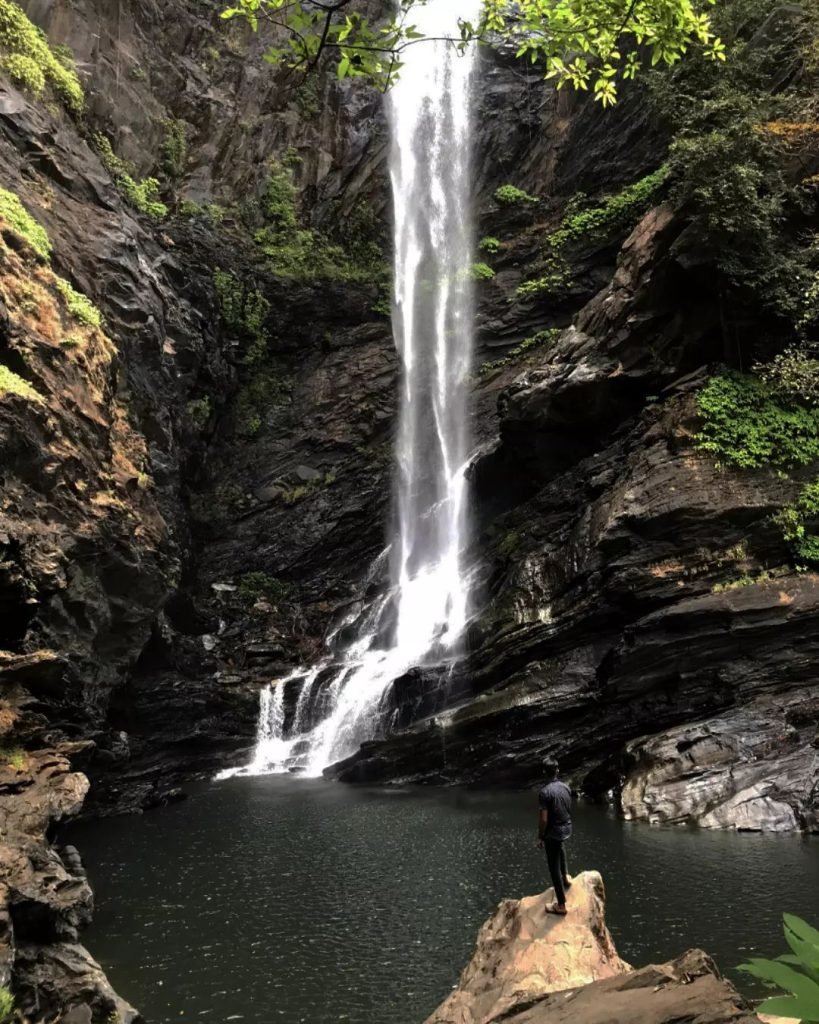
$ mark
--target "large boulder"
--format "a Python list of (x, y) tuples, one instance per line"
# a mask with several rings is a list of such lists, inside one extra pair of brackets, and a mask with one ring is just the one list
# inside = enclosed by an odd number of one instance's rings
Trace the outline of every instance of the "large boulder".
[(605, 895), (602, 877), (595, 871), (577, 875), (568, 893), (566, 918), (547, 914), (545, 908), (554, 898), (553, 890), (517, 901), (504, 900), (479, 931), (476, 949), (455, 990), (424, 1024), (548, 1024), (724, 1024), (759, 1024), (759, 1019), (730, 984), (721, 978), (711, 958), (695, 949), (667, 964), (634, 970), (619, 957), (605, 922)]
[(547, 914), (545, 908), (554, 898), (553, 890), (519, 900), (505, 900), (481, 928), (473, 958), (463, 973), (458, 987), (425, 1024), (488, 1024), (545, 994), (624, 974), (631, 968), (619, 958), (605, 923), (605, 895), (602, 877), (596, 872), (585, 872), (575, 877), (567, 898), (568, 916), (562, 917)]

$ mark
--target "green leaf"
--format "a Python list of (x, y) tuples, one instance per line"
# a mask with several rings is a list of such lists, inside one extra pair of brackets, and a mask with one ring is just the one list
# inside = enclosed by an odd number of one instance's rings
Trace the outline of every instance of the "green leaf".
[(800, 971), (795, 970), (787, 964), (776, 960), (754, 959), (740, 968), (750, 974), (764, 980), (771, 981), (782, 989), (792, 992), (796, 996), (814, 1004), (819, 1014), (819, 985)]
[(815, 929), (802, 919), (795, 915), (784, 913), (783, 918), (786, 938), (787, 940), (789, 930), (796, 938), (815, 947), (818, 955), (819, 953), (819, 930)]
[(758, 1012), (775, 1016), (780, 1016), (811, 1023), (819, 1021), (819, 1003), (813, 1003), (794, 997), (779, 996), (766, 999), (758, 1008)]

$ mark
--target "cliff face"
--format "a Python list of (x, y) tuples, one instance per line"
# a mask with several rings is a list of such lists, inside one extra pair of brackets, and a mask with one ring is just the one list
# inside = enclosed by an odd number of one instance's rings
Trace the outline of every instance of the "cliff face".
[[(329, 622), (351, 611), (381, 579), (378, 562), (388, 520), (396, 363), (385, 312), (386, 132), (380, 100), (363, 86), (273, 72), (261, 59), (267, 40), (219, 23), (217, 6), (113, 8), (103, 2), (26, 7), (53, 41), (72, 47), (88, 99), (81, 123), (4, 82), (0, 111), (2, 179), (44, 226), (54, 247), (50, 264), (31, 255), (6, 231), (6, 280), (42, 276), (35, 301), (10, 283), (5, 291), (4, 364), (31, 384), (45, 401), (4, 394), (4, 645), (11, 664), (35, 650), (44, 652), (24, 674), (40, 718), (9, 737), (32, 748), (46, 736), (93, 740), (83, 756), (99, 807), (127, 807), (166, 799), (180, 778), (242, 756), (254, 736), (258, 683), (314, 655)], [(476, 177), (481, 236), (493, 236), (492, 278), (480, 284), (475, 434), (482, 449), (472, 472), (478, 527), (471, 557), (482, 585), (467, 655), (442, 709), (434, 680), (421, 673), (395, 687), (401, 722), (411, 728), (338, 769), (343, 778), (527, 783), (543, 755), (556, 753), (593, 796), (623, 786), (623, 809), (632, 816), (758, 827), (816, 827), (814, 576), (789, 569), (788, 547), (769, 521), (809, 476), (724, 471), (696, 450), (697, 394), (714, 359), (725, 356), (726, 288), (690, 244), (686, 210), (643, 202), (633, 214), (573, 241), (571, 267), (546, 294), (524, 285), (544, 270), (543, 246), (580, 196), (615, 194), (646, 179), (662, 160), (668, 137), (639, 91), (610, 113), (525, 75), (504, 52), (484, 56), (477, 100)], [(63, 275), (102, 309), (104, 332), (73, 348), (70, 316), (48, 273)], [(169, 214), (158, 222), (135, 210), (121, 181), (126, 162), (132, 182), (156, 174)], [(276, 216), (289, 224), (288, 265), (266, 247)], [(503, 205), (494, 192), (510, 180), (541, 202)], [(440, 729), (447, 730), (447, 764), (439, 764)]]

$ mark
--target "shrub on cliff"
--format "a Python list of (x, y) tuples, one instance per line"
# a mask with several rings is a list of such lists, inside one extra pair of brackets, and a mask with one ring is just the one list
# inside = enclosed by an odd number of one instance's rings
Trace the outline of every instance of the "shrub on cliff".
[(24, 239), (43, 260), (49, 261), (51, 256), (51, 245), (47, 232), (28, 212), (15, 194), (0, 187), (0, 221), (4, 221), (11, 230)]
[(62, 50), (58, 53), (50, 47), (44, 33), (31, 22), (21, 7), (9, 0), (0, 0), (0, 66), (12, 78), (37, 97), (41, 96), (48, 86), (70, 112), (78, 113), (82, 110), (84, 103), (83, 91), (75, 70), (71, 67), (67, 67)]

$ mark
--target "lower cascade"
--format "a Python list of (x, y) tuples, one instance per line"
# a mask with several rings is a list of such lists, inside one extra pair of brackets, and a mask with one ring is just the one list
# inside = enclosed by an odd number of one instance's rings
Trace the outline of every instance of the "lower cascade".
[[(389, 559), (391, 584), (386, 594), (344, 626), (355, 625), (358, 638), (341, 653), (269, 684), (262, 690), (256, 748), (250, 764), (219, 776), (269, 774), (296, 769), (312, 777), (382, 731), (388, 714), (383, 703), (392, 683), (415, 666), (452, 661), (468, 617), (468, 586), (462, 558), (468, 534), (466, 470), (470, 453), (468, 391), (473, 349), (474, 298), (470, 270), (473, 242), (470, 191), (470, 89), (476, 58), (476, 46), (459, 47), (459, 21), (477, 18), (480, 0), (435, 0), (412, 13), (418, 29), (428, 40), (423, 46), (408, 46), (400, 74), (387, 99), (392, 135), (390, 173), (394, 210), (394, 268), (393, 331), (402, 366), (400, 410), (396, 444), (394, 527), (385, 557)], [(297, 687), (294, 710), (288, 715), (285, 695)], [(328, 648), (339, 631), (327, 638)]]

